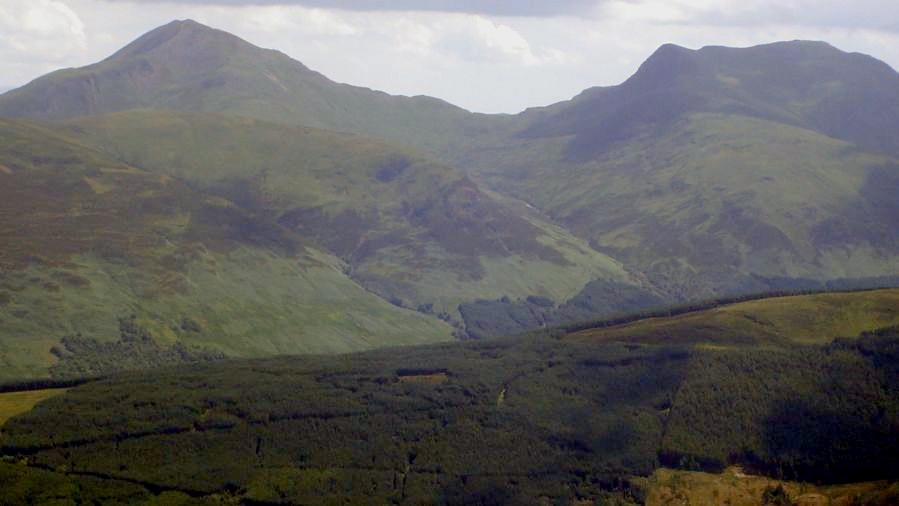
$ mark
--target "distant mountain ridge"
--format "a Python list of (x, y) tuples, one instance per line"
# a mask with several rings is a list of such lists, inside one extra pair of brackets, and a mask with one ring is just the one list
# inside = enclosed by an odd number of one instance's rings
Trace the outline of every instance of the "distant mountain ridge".
[(647, 124), (662, 127), (668, 126), (687, 113), (710, 112), (751, 116), (807, 128), (871, 149), (899, 155), (899, 139), (890, 133), (899, 129), (899, 74), (886, 64), (869, 56), (841, 51), (823, 42), (792, 41), (738, 49), (714, 46), (691, 50), (671, 44), (662, 46), (621, 86), (587, 90), (570, 102), (551, 107), (549, 113), (522, 133), (529, 137), (575, 135), (570, 154), (577, 157), (594, 155), (616, 140), (622, 140)]
[(364, 88), (337, 83), (280, 52), (255, 46), (231, 34), (188, 20), (172, 22), (149, 32), (97, 64), (54, 72), (0, 97), (0, 116), (57, 119), (108, 113), (147, 107), (199, 112), (230, 113), (290, 124), (358, 133), (378, 133), (377, 137), (415, 141), (440, 136), (453, 136), (474, 115), (438, 99), (427, 97), (400, 97)]

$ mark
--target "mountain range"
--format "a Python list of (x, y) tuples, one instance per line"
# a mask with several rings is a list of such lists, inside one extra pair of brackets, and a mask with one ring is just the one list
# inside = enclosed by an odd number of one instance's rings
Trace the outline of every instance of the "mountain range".
[(61, 338), (74, 335), (107, 343), (116, 340), (119, 319), (133, 314), (162, 346), (180, 345), (237, 356), (335, 352), (505, 334), (573, 320), (594, 318), (673, 302), (757, 291), (896, 284), (899, 274), (899, 74), (882, 62), (820, 43), (795, 41), (741, 49), (661, 47), (621, 86), (588, 89), (572, 100), (511, 115), (477, 115), (434, 98), (397, 96), (334, 82), (287, 56), (189, 20), (174, 22), (149, 32), (98, 64), (54, 72), (0, 96), (0, 194), (0, 236), (6, 245), (0, 253), (0, 360), (6, 377), (45, 376), (59, 359)]

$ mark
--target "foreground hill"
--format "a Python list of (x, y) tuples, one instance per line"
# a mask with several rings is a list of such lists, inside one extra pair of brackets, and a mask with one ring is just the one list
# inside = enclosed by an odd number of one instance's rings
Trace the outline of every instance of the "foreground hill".
[(175, 178), (135, 168), (46, 129), (14, 121), (0, 120), (0, 242), (0, 376), (7, 378), (43, 376), (61, 360), (50, 351), (65, 336), (81, 333), (86, 338), (113, 343), (120, 334), (118, 319), (134, 314), (163, 347), (178, 343), (239, 356), (258, 356), (280, 353), (353, 351), (381, 345), (424, 343), (450, 339), (451, 327), (435, 318), (397, 307), (374, 295), (346, 276), (345, 263), (271, 220), (220, 197), (199, 192)]
[(899, 129), (899, 75), (885, 64), (864, 55), (848, 54), (822, 43), (791, 42), (741, 49), (708, 47), (695, 51), (669, 45), (658, 50), (633, 77), (619, 86), (588, 90), (571, 101), (522, 113), (508, 132), (454, 151), (454, 162), (467, 167), (481, 179), (533, 204), (604, 252), (643, 272), (674, 296), (692, 298), (765, 289), (773, 278), (802, 284), (799, 278), (816, 280), (896, 275), (899, 264), (899, 208), (893, 195), (899, 192), (899, 166), (895, 132)]
[[(745, 339), (723, 348), (538, 338), (494, 340), (379, 351), (336, 357), (298, 357), (226, 362), (116, 376), (70, 389), (4, 424), (0, 444), (6, 462), (0, 466), (0, 477), (13, 500), (36, 501), (48, 495), (94, 500), (240, 501), (266, 504), (348, 502), (416, 504), (533, 504), (541, 500), (568, 505), (576, 500), (641, 502), (645, 497), (644, 478), (661, 466), (718, 472), (728, 464), (742, 464), (763, 475), (825, 484), (899, 479), (896, 460), (899, 425), (899, 329), (894, 327), (822, 344), (802, 345), (786, 339), (777, 347), (757, 346)], [(880, 495), (889, 504), (888, 481)]]

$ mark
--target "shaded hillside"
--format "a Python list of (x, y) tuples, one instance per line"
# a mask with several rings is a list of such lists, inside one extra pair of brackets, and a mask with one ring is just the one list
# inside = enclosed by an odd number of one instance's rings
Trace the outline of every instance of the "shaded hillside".
[(588, 245), (529, 210), (484, 192), (463, 173), (407, 150), (354, 135), (304, 128), (291, 128), (239, 117), (139, 110), (65, 122), (64, 131), (135, 166), (183, 180), (196, 189), (222, 196), (250, 211), (265, 216), (347, 261), (354, 280), (395, 303), (433, 313), (456, 313), (457, 304), (483, 297), (520, 297), (535, 294), (563, 301), (578, 293), (586, 283), (599, 278), (634, 283), (618, 262), (591, 249)]
[(608, 280), (594, 280), (586, 285), (578, 294), (566, 301), (558, 303), (548, 298), (534, 295), (515, 300), (505, 297), (494, 300), (481, 299), (461, 304), (459, 310), (465, 323), (468, 335), (473, 338), (501, 337), (558, 325), (638, 312), (671, 303), (649, 288)]
[(23, 486), (46, 473), (26, 466), (58, 471), (67, 480), (102, 479), (109, 495), (139, 485), (144, 496), (165, 493), (209, 499), (216, 493), (264, 503), (387, 502), (406, 504), (534, 504), (541, 497), (566, 505), (577, 499), (642, 501), (644, 491), (638, 476), (648, 476), (661, 465), (720, 472), (728, 463), (744, 464), (772, 477), (829, 483), (899, 478), (895, 459), (899, 430), (899, 387), (894, 380), (898, 333), (895, 328), (823, 345), (720, 349), (542, 339), (506, 340), (400, 349), (337, 357), (299, 357), (231, 362), (114, 377), (75, 388), (6, 423), (0, 444), (3, 454), (23, 459), (23, 463), (2, 466), (2, 475), (24, 498), (38, 492)]
[(399, 97), (363, 88), (336, 83), (278, 51), (259, 48), (235, 36), (189, 20), (171, 22), (145, 34), (103, 61), (83, 68), (61, 70), (40, 78), (21, 88), (0, 96), (0, 115), (41, 119), (55, 119), (107, 113), (143, 107), (202, 112), (231, 113), (291, 124), (370, 134), (414, 144), (435, 145), (464, 134), (473, 135), (486, 126), (472, 122), (472, 114), (440, 100), (427, 97)]
[[(115, 339), (118, 318), (135, 313), (163, 344), (181, 342), (241, 356), (259, 356), (279, 353), (352, 351), (381, 345), (432, 342), (450, 338), (451, 328), (434, 318), (398, 308), (367, 291), (344, 275), (345, 266), (339, 259), (313, 248), (297, 234), (271, 220), (220, 197), (197, 192), (176, 179), (129, 166), (41, 127), (0, 119), (0, 243), (0, 376), (8, 378), (42, 376), (55, 361), (49, 350), (64, 336), (82, 333), (86, 338)], [(186, 318), (196, 325), (182, 326)]]
[(872, 291), (827, 293), (768, 298), (730, 304), (668, 317), (663, 316), (637, 320), (630, 323), (608, 326), (600, 325), (571, 333), (562, 338), (580, 341), (618, 341), (660, 344), (696, 344), (716, 347), (803, 344), (824, 344), (838, 337), (853, 336), (863, 332), (899, 324), (899, 288)]

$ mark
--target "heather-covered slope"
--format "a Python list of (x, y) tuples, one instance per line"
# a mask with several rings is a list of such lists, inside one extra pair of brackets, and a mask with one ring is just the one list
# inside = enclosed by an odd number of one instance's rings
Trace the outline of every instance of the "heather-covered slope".
[(44, 375), (57, 359), (49, 352), (64, 336), (80, 333), (88, 339), (116, 340), (118, 319), (134, 313), (161, 345), (179, 343), (238, 356), (258, 356), (282, 353), (351, 351), (387, 345), (422, 343), (450, 339), (451, 328), (435, 318), (393, 306), (346, 277), (344, 262), (311, 246), (298, 235), (261, 215), (240, 207), (223, 198), (202, 193), (169, 176), (148, 172), (123, 163), (41, 127), (0, 119), (0, 243), (0, 376), (10, 378)]

